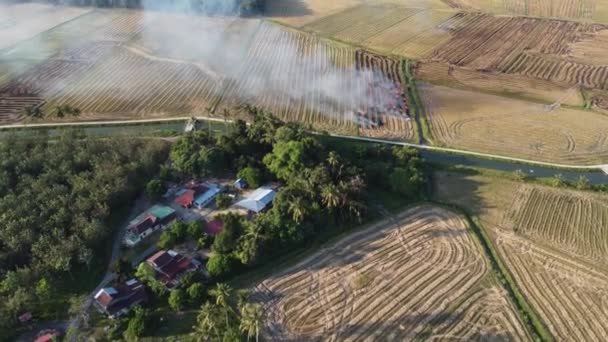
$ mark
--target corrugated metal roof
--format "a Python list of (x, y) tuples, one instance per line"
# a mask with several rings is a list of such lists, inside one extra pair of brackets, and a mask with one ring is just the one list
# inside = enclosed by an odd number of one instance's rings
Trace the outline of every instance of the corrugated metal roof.
[(248, 210), (258, 213), (267, 207), (273, 200), (277, 193), (273, 190), (268, 188), (258, 188), (245, 199), (238, 202), (237, 205)]
[(156, 205), (151, 208), (148, 211), (149, 214), (159, 219), (162, 219), (168, 216), (173, 214), (175, 211), (171, 208), (167, 206)]

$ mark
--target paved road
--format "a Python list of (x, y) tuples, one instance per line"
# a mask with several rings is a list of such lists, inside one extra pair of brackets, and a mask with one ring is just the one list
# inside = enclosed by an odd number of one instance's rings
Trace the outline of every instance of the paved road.
[[(448, 153), (452, 153), (477, 157), (495, 159), (510, 162), (519, 163), (570, 170), (597, 170), (602, 171), (608, 174), (608, 164), (582, 165), (574, 165), (555, 163), (551, 163), (521, 158), (511, 157), (487, 153), (483, 153), (457, 149), (403, 142), (393, 141), (380, 139), (334, 134), (330, 133), (331, 136), (347, 139), (412, 147), (417, 149)], [(149, 123), (158, 123), (176, 121), (186, 121), (192, 117), (175, 117), (173, 118), (147, 119), (135, 120), (107, 121), (64, 123), (26, 124), (10, 125), (4, 125), (0, 126), (0, 130), (26, 128), (34, 128), (73, 127), (100, 126), (106, 125), (110, 126)], [(200, 120), (219, 122), (232, 122), (232, 120), (227, 120), (203, 116), (195, 117)]]

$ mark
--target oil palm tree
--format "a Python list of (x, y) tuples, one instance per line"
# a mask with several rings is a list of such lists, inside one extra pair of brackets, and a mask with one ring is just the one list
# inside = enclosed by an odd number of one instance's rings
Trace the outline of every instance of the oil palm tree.
[(241, 312), (241, 317), (240, 330), (247, 334), (248, 342), (250, 337), (255, 336), (257, 342), (259, 339), (259, 329), (262, 322), (262, 310), (260, 304), (246, 303)]

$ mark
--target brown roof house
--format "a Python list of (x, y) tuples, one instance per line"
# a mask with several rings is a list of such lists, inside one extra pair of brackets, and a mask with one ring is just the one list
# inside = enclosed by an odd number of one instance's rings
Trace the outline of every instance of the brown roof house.
[(196, 260), (183, 256), (172, 250), (165, 251), (161, 250), (150, 257), (146, 261), (149, 265), (153, 267), (156, 272), (156, 279), (163, 283), (167, 288), (172, 289), (179, 285), (182, 276), (187, 273), (195, 271), (202, 265)]
[(163, 229), (176, 218), (175, 212), (172, 208), (165, 206), (155, 205), (137, 217), (129, 223), (125, 237), (124, 242), (128, 247), (132, 247), (140, 243), (141, 241), (154, 232), (159, 229)]
[(99, 311), (107, 315), (113, 319), (121, 316), (129, 312), (132, 307), (144, 302), (148, 299), (145, 287), (142, 283), (135, 279), (132, 279), (112, 287), (107, 287), (100, 290), (94, 295), (95, 305)]

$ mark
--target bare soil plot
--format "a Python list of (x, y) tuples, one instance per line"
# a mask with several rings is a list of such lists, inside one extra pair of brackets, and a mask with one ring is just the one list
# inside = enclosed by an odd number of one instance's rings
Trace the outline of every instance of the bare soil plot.
[(564, 94), (571, 93), (572, 85), (558, 84), (542, 79), (537, 79), (515, 74), (507, 74), (496, 72), (483, 72), (468, 68), (452, 66), (443, 63), (425, 62), (419, 62), (415, 69), (415, 74), (417, 78), (437, 84), (453, 87), (498, 94), (507, 96), (533, 100), (548, 103), (554, 103), (557, 99), (563, 104), (582, 107), (584, 104), (584, 99), (580, 96), (569, 95), (564, 98)]
[(467, 24), (454, 26), (439, 25), (450, 32), (450, 39), (435, 48), (429, 56), (431, 61), (449, 64), (449, 69), (466, 68), (485, 73), (498, 73), (513, 74), (548, 81), (552, 83), (596, 89), (608, 89), (606, 78), (608, 74), (604, 44), (606, 39), (604, 33), (608, 28), (602, 25), (518, 17), (499, 17), (476, 13), (462, 14), (466, 19), (459, 20)]
[(449, 28), (452, 35), (450, 40), (437, 48), (432, 55), (433, 60), (440, 60), (450, 64), (484, 70), (503, 70), (508, 65), (521, 53), (525, 51), (547, 54), (559, 55), (567, 53), (569, 44), (597, 31), (601, 27), (597, 25), (586, 24), (563, 21), (515, 17), (499, 17), (474, 13), (465, 15), (470, 18), (465, 25)]
[(594, 91), (596, 92), (591, 92), (591, 105), (593, 109), (597, 111), (608, 115), (608, 91)]
[(568, 61), (569, 60), (580, 63), (599, 66), (600, 65), (608, 65), (608, 30), (601, 30), (594, 34), (585, 36), (585, 37), (569, 45)]
[[(491, 95), (481, 94), (438, 86), (420, 85), (419, 90), (433, 137), (437, 144), (475, 151), (534, 160), (567, 164), (600, 164), (608, 162), (608, 141), (607, 137), (608, 117), (594, 112), (562, 108), (558, 105), (561, 100), (557, 98), (554, 105), (543, 105)], [(578, 96), (578, 91), (574, 88), (568, 93), (563, 93), (562, 98), (569, 96)]]
[[(472, 332), (500, 331), (512, 338), (526, 336), (511, 306), (504, 299), (504, 294), (490, 290), (479, 296), (470, 296), (470, 290), (476, 288), (489, 269), (481, 248), (469, 233), (464, 222), (457, 215), (443, 209), (425, 206), (412, 209), (387, 222), (379, 223), (311, 256), (293, 267), (264, 281), (254, 288), (253, 298), (262, 302), (265, 312), (264, 337), (273, 340), (414, 340), (431, 323), (439, 328), (430, 334), (438, 338), (447, 332), (458, 338), (465, 338)], [(482, 305), (491, 301), (496, 308), (473, 315), (469, 307)], [(476, 326), (476, 330), (458, 331), (460, 326)], [(447, 312), (448, 307), (458, 306), (458, 313)]]
[(31, 3), (26, 4), (0, 4), (0, 49), (6, 48), (15, 44), (20, 41), (28, 39), (36, 35), (60, 24), (69, 21), (90, 11), (90, 9), (78, 7), (66, 7)]
[(579, 192), (527, 186), (521, 186), (512, 204), (505, 214), (505, 218), (502, 225), (511, 227), (514, 231), (542, 244), (546, 244), (582, 257), (586, 257), (599, 264), (608, 265), (608, 197)]

